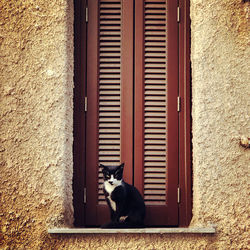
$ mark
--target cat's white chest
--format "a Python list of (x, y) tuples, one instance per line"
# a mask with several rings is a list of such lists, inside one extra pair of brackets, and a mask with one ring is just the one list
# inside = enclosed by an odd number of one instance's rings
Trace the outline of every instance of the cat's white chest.
[(111, 194), (116, 187), (115, 185), (111, 185), (110, 183), (106, 182), (104, 182), (104, 186), (106, 191), (109, 195), (106, 197), (109, 199), (111, 207), (115, 212), (116, 210), (116, 204), (111, 198)]
[(107, 193), (108, 191), (109, 195), (111, 195), (111, 194), (116, 187), (115, 185), (111, 185), (109, 182), (105, 181), (104, 184), (104, 186)]
[(108, 198), (110, 202), (110, 204), (113, 210), (116, 211), (116, 203), (112, 200), (110, 196), (108, 196)]

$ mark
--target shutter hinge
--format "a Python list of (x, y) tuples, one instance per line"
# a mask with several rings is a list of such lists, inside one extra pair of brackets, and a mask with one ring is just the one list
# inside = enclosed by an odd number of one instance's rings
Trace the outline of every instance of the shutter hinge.
[(177, 98), (177, 112), (180, 112), (181, 110), (181, 98), (179, 95)]
[(181, 200), (180, 186), (179, 188), (178, 186), (177, 191), (177, 203), (179, 204)]
[(86, 96), (84, 99), (84, 111), (87, 112), (88, 106), (88, 98)]
[(87, 200), (87, 192), (86, 187), (84, 187), (83, 194), (83, 203), (86, 204)]
[(178, 5), (177, 10), (177, 21), (179, 24), (180, 20), (180, 7)]
[(85, 20), (87, 24), (88, 22), (88, 7), (86, 7), (85, 10)]

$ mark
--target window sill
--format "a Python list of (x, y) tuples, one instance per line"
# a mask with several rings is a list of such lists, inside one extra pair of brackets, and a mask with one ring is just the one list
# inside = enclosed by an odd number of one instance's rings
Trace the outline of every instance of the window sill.
[(112, 229), (90, 228), (56, 228), (48, 229), (48, 233), (51, 234), (115, 234), (119, 233), (134, 234), (153, 234), (151, 233), (160, 234), (214, 234), (217, 230), (213, 227), (204, 227), (200, 228), (196, 227), (198, 228), (150, 228), (128, 229)]

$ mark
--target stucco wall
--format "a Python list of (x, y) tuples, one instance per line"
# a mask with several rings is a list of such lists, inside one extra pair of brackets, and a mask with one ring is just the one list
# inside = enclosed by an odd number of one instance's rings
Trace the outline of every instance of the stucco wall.
[(24, 1), (0, 0), (0, 43), (1, 48), (0, 71), (0, 93), (1, 119), (0, 123), (1, 143), (0, 149), (1, 157), (0, 183), (1, 200), (0, 221), (2, 233), (0, 242), (14, 246), (20, 244), (31, 246), (41, 244), (48, 225), (72, 224), (72, 190), (71, 186), (72, 172), (72, 125), (73, 91), (73, 4), (64, 0), (58, 1), (34, 1), (28, 0)]
[(249, 231), (249, 150), (239, 146), (239, 140), (242, 135), (250, 137), (250, 127), (249, 118), (250, 106), (249, 97), (250, 93), (249, 80), (249, 36), (247, 32), (248, 12), (249, 4), (239, 0), (191, 0), (192, 40), (191, 56), (192, 64), (193, 174), (193, 218), (191, 226), (208, 225), (212, 223), (217, 224), (217, 234), (213, 236), (197, 235), (125, 235), (51, 236), (47, 234), (47, 229), (51, 227), (72, 225), (72, 181), (73, 73), (73, 1), (60, 0), (56, 1), (36, 0), (17, 1), (1, 0), (0, 5), (0, 46), (1, 51), (0, 70), (0, 103), (1, 107), (0, 120), (0, 193), (1, 197), (0, 218), (0, 248), (16, 249), (128, 249), (246, 249)]

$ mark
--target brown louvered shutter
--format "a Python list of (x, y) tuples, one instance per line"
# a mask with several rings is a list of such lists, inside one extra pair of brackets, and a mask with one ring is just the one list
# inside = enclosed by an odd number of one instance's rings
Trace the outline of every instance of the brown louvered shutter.
[(103, 182), (103, 177), (101, 171), (98, 167), (100, 163), (105, 165), (117, 165), (124, 161), (126, 166), (125, 173), (125, 177), (128, 182), (132, 184), (133, 158), (133, 117), (133, 10), (133, 0), (120, 1), (116, 0), (89, 1), (88, 46), (88, 62), (87, 66), (88, 72), (87, 88), (88, 98), (87, 129), (86, 156), (86, 179), (87, 191), (86, 222), (90, 225), (98, 225), (106, 222), (109, 218), (109, 212), (104, 197), (102, 188)]
[(146, 223), (149, 225), (178, 225), (178, 207), (176, 195), (178, 182), (178, 115), (176, 111), (176, 103), (178, 92), (178, 70), (177, 29), (174, 20), (174, 16), (170, 10), (176, 8), (174, 1), (154, 0), (140, 0), (135, 2), (135, 108), (135, 169), (134, 173), (135, 183), (143, 195), (147, 208), (147, 214)]
[[(131, 184), (132, 182), (132, 146), (132, 122), (133, 82), (133, 52), (132, 48), (133, 44), (132, 37), (132, 21), (129, 19), (132, 14), (132, 1), (130, 0), (122, 3), (122, 1), (102, 0), (99, 4), (99, 80), (99, 95), (98, 136), (98, 162), (105, 165), (119, 165), (121, 161), (126, 163), (126, 170), (125, 174)], [(103, 181), (101, 170), (99, 168), (98, 183), (99, 188), (98, 195), (98, 204), (105, 204), (102, 187)], [(132, 40), (126, 41), (130, 36)]]
[(165, 1), (151, 2), (153, 1), (146, 1), (144, 7), (144, 18), (145, 22), (144, 29), (144, 89), (145, 87), (144, 94), (144, 197), (146, 204), (164, 204), (166, 200), (166, 180), (167, 182), (166, 168), (167, 164), (166, 159), (166, 148), (167, 135), (166, 131), (167, 115), (167, 67), (167, 52), (166, 47), (167, 18), (166, 5)]
[[(86, 221), (87, 225), (98, 225), (105, 222), (109, 219), (109, 215), (102, 191), (102, 175), (98, 167), (99, 163), (116, 165), (125, 161), (125, 180), (131, 184), (134, 183), (144, 197), (147, 208), (146, 225), (177, 225), (178, 221), (177, 189), (178, 179), (178, 116), (176, 108), (176, 104), (178, 89), (178, 68), (177, 29), (169, 24), (172, 17), (169, 11), (173, 6), (173, 1), (149, 0), (93, 0), (88, 2), (89, 8), (87, 63), (87, 89), (88, 101), (86, 147), (86, 180), (87, 192)], [(173, 40), (167, 39), (170, 34)]]
[[(121, 161), (120, 153), (121, 143), (121, 66), (121, 2), (114, 2), (100, 1), (99, 37), (99, 117), (98, 121), (99, 125), (99, 136), (98, 140), (99, 154), (99, 162), (103, 164), (114, 164), (118, 165)], [(99, 168), (99, 175), (98, 182), (99, 186), (98, 201), (101, 205), (105, 200), (102, 189), (103, 177)]]

